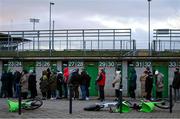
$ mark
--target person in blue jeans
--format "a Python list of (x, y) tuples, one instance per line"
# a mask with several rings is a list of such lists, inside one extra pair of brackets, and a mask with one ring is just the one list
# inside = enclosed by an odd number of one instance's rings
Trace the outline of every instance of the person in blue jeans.
[(86, 98), (89, 98), (89, 89), (88, 91), (90, 78), (89, 76), (85, 70), (84, 68), (83, 71), (81, 73), (80, 86), (82, 95), (81, 100), (86, 100)]

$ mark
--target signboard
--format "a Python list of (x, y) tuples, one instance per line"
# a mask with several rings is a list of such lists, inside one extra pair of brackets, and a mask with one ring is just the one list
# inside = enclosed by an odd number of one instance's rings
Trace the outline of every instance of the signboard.
[(108, 61), (106, 62), (99, 62), (99, 67), (115, 67), (115, 62)]
[(37, 61), (36, 63), (36, 67), (50, 67), (50, 62), (46, 61)]
[(81, 61), (69, 61), (68, 63), (68, 67), (83, 67), (84, 65), (85, 64)]
[(137, 67), (141, 68), (150, 67), (152, 66), (152, 63), (147, 61), (148, 62), (144, 61), (134, 61), (136, 62), (129, 63), (129, 67)]
[(176, 67), (180, 67), (180, 62), (176, 61), (171, 61), (173, 62), (169, 62), (169, 67), (171, 68)]
[(22, 63), (18, 61), (9, 61), (8, 63), (8, 67), (21, 67), (22, 65)]
[(137, 67), (151, 67), (151, 62), (138, 61), (136, 61), (135, 63), (134, 61), (134, 66)]

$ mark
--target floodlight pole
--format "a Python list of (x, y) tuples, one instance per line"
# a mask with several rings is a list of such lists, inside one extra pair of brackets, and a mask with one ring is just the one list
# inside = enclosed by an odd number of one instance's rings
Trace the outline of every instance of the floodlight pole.
[(52, 2), (50, 2), (49, 6), (50, 4), (49, 9), (49, 51), (51, 57), (51, 6), (55, 4)]
[(148, 0), (148, 45), (149, 53), (149, 57), (151, 55), (151, 51), (150, 38), (150, 4), (151, 0)]
[[(41, 19), (31, 18), (30, 17), (30, 22), (34, 23), (33, 24), (33, 31), (35, 31), (35, 23), (39, 23), (39, 20)], [(33, 36), (33, 51), (35, 49), (35, 45), (34, 38)]]

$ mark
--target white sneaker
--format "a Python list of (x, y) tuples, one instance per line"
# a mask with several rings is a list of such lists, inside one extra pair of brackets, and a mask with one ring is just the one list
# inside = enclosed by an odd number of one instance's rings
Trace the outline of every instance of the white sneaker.
[(87, 98), (86, 96), (86, 100), (89, 100), (88, 96)]

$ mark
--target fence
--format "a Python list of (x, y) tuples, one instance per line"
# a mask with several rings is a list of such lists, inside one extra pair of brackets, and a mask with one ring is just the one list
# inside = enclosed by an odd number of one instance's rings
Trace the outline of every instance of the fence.
[(24, 31), (0, 31), (0, 50), (16, 51), (20, 51), (33, 50), (31, 51), (47, 50), (51, 51), (52, 50), (60, 51), (65, 50), (134, 50), (136, 46), (135, 45), (135, 41), (131, 39), (131, 29), (67, 29), (63, 30), (51, 30), (53, 31), (45, 30)]
[(176, 51), (180, 51), (180, 29), (155, 29), (153, 35), (154, 41), (153, 39), (152, 46), (154, 47), (152, 47), (154, 51), (172, 51), (172, 52)]

